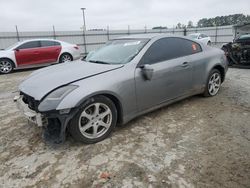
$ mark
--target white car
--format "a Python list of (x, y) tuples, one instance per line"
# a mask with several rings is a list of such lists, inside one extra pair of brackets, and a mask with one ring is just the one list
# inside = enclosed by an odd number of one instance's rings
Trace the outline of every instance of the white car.
[(197, 40), (208, 45), (211, 45), (211, 38), (207, 35), (200, 33), (194, 33), (187, 36), (194, 40)]
[(78, 46), (64, 42), (56, 40), (48, 39), (35, 39), (31, 40), (22, 41), (15, 44), (4, 50), (0, 50), (0, 74), (6, 74), (11, 72), (12, 70), (17, 69), (28, 68), (33, 67), (44, 66), (57, 63), (62, 63), (68, 61), (72, 61), (80, 58), (80, 51)]

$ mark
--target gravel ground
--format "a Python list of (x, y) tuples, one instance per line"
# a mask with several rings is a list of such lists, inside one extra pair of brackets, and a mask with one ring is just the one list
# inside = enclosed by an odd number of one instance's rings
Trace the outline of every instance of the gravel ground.
[(200, 96), (195, 96), (140, 117), (125, 125), (117, 128), (110, 138), (93, 145), (86, 145), (75, 142), (69, 135), (65, 144), (57, 145), (45, 144), (41, 137), (41, 129), (29, 123), (16, 108), (12, 100), (19, 83), (30, 74), (32, 70), (20, 71), (7, 75), (0, 75), (0, 187), (71, 187), (75, 188), (96, 187), (206, 187), (238, 187), (250, 187), (250, 70), (236, 69), (230, 69), (225, 82), (219, 94), (212, 98), (204, 98)]

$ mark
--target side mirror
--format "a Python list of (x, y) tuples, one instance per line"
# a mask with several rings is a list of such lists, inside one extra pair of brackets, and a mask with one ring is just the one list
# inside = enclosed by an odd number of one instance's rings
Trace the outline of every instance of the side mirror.
[(142, 74), (145, 80), (151, 80), (152, 79), (154, 70), (153, 69), (151, 66), (152, 65), (144, 64), (146, 65), (141, 65), (140, 68), (142, 72)]
[(17, 52), (21, 51), (17, 48), (18, 49), (13, 49)]
[(199, 35), (198, 39), (202, 39), (201, 35), (200, 37)]

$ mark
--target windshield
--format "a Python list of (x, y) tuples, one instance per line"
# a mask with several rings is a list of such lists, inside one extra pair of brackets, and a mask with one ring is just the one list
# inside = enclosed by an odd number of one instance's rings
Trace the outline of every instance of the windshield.
[(248, 35), (242, 35), (238, 38), (241, 39), (246, 39), (250, 38), (250, 34), (246, 34)]
[(89, 53), (85, 60), (89, 62), (107, 64), (125, 64), (129, 62), (137, 55), (147, 42), (149, 40), (143, 39), (116, 39), (118, 40), (113, 40), (106, 43), (107, 44), (96, 51), (92, 53)]

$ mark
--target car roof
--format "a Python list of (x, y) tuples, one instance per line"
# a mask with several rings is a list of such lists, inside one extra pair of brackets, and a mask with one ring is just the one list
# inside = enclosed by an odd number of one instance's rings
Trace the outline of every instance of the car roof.
[(50, 41), (61, 42), (63, 41), (54, 40), (56, 39), (42, 38), (35, 38), (33, 39), (24, 40), (21, 42), (25, 42), (38, 41), (48, 41), (49, 40)]
[(147, 39), (160, 38), (175, 37), (188, 39), (191, 40), (188, 37), (176, 35), (163, 33), (146, 33), (144, 34), (136, 34), (124, 36), (116, 38), (117, 39)]
[(152, 39), (156, 39), (175, 37), (185, 39), (198, 43), (202, 46), (203, 46), (203, 43), (200, 42), (192, 39), (189, 38), (191, 37), (186, 36), (182, 36), (170, 34), (162, 33), (151, 33), (147, 34), (137, 34), (125, 36), (114, 39), (112, 40), (127, 39), (147, 39), (151, 40)]
[(126, 39), (147, 39), (151, 40), (152, 39), (156, 39), (175, 37), (189, 40), (199, 44), (204, 48), (204, 46), (202, 42), (191, 39), (189, 38), (191, 37), (185, 36), (181, 36), (172, 34), (160, 33), (148, 33), (146, 34), (137, 34), (125, 36), (113, 39), (113, 40)]

